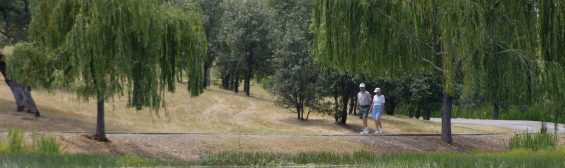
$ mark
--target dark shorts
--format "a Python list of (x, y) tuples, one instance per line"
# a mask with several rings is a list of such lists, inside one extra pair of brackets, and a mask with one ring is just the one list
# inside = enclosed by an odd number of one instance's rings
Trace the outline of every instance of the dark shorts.
[(369, 111), (370, 107), (369, 105), (365, 106), (360, 106), (359, 109), (359, 117), (360, 119), (364, 119), (368, 118)]

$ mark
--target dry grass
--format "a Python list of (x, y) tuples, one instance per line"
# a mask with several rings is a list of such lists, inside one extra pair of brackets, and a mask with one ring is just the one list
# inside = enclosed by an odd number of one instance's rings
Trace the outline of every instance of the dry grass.
[[(333, 117), (315, 113), (311, 113), (309, 121), (300, 121), (296, 119), (296, 115), (288, 110), (277, 107), (272, 103), (272, 97), (263, 89), (257, 85), (252, 86), (252, 97), (247, 97), (243, 95), (220, 89), (216, 85), (209, 88), (200, 97), (191, 97), (186, 90), (186, 85), (179, 84), (176, 93), (167, 93), (166, 98), (166, 108), (156, 112), (145, 109), (140, 111), (126, 107), (126, 99), (118, 97), (106, 103), (108, 132), (135, 131), (168, 132), (230, 132), (263, 133), (321, 134), (353, 134), (358, 132), (362, 125), (362, 121), (355, 116), (351, 115), (348, 121), (348, 126), (341, 126), (334, 124)], [(75, 94), (62, 91), (51, 93), (44, 91), (34, 91), (33, 95), (44, 117), (35, 120), (31, 115), (13, 112), (15, 108), (12, 95), (3, 81), (0, 85), (0, 115), (2, 115), (1, 129), (13, 127), (35, 130), (84, 131), (93, 130), (96, 111), (95, 102), (84, 102), (78, 99)], [(393, 116), (384, 116), (384, 127), (388, 133), (439, 133), (441, 129), (440, 124), (426, 121)], [(490, 127), (472, 126), (453, 126), (453, 133), (482, 133), (507, 132), (508, 130)], [(374, 124), (371, 120), (368, 126), (374, 128)]]

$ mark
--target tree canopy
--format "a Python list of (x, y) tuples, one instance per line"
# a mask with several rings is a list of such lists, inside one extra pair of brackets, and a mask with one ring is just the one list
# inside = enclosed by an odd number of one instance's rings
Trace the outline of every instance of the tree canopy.
[[(563, 88), (558, 85), (564, 85), (563, 71), (564, 57), (562, 44), (565, 7), (563, 0), (501, 1), (471, 0), (455, 1), (443, 0), (421, 1), (392, 1), (370, 0), (346, 1), (316, 0), (314, 4), (314, 12), (312, 28), (315, 32), (315, 57), (322, 66), (336, 67), (340, 71), (355, 73), (366, 73), (373, 76), (388, 75), (394, 78), (404, 73), (412, 73), (420, 71), (433, 71), (442, 76), (444, 91), (447, 96), (455, 95), (455, 83), (462, 83), (464, 96), (479, 92), (493, 100), (505, 99), (512, 102), (549, 101), (560, 104), (563, 96)], [(451, 106), (451, 100), (446, 103), (444, 99), (444, 115), (449, 115), (445, 109)], [(443, 140), (450, 142), (450, 138)], [(450, 127), (448, 122), (445, 127)]]
[[(129, 105), (139, 109), (143, 107), (159, 108), (165, 91), (174, 91), (177, 72), (183, 70), (188, 72), (189, 83), (188, 89), (194, 97), (203, 92), (203, 63), (207, 48), (206, 38), (203, 29), (200, 9), (195, 6), (189, 6), (184, 10), (174, 6), (165, 1), (153, 0), (93, 1), (87, 0), (38, 0), (31, 3), (32, 20), (29, 27), (30, 43), (17, 44), (13, 56), (7, 59), (9, 76), (17, 80), (35, 87), (52, 89), (62, 87), (71, 88), (77, 91), (78, 95), (87, 99), (93, 97), (99, 102), (99, 111), (98, 116), (103, 115), (103, 102), (109, 97), (126, 93), (129, 99)], [(105, 139), (105, 135), (97, 130), (97, 137)]]

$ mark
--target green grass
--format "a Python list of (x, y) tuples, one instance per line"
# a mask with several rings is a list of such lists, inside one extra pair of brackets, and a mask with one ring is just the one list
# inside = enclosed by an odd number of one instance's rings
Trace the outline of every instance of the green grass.
[(307, 166), (311, 165), (322, 166), (362, 166), (383, 167), (484, 167), (560, 167), (565, 165), (565, 150), (547, 151), (541, 151), (519, 150), (520, 151), (497, 152), (484, 152), (462, 153), (449, 152), (445, 153), (413, 153), (385, 154), (381, 155), (367, 152), (359, 152), (352, 154), (309, 153), (305, 153), (293, 155), (289, 154), (253, 153), (228, 153), (208, 156), (198, 161), (192, 162), (191, 165), (212, 166)]
[(60, 153), (60, 148), (59, 144), (54, 137), (44, 136), (36, 136), (38, 137), (34, 137), (33, 142), (33, 148), (32, 148), (34, 152), (40, 153), (55, 154)]
[(161, 161), (156, 159), (136, 157), (126, 156), (104, 155), (75, 154), (57, 154), (35, 153), (13, 153), (9, 154), (0, 154), (0, 167), (50, 167), (140, 167), (163, 166), (177, 166), (178, 164)]
[(530, 133), (516, 134), (510, 139), (508, 147), (513, 150), (519, 149), (540, 150), (554, 150), (558, 147), (559, 141), (558, 136), (547, 132), (547, 130), (543, 129), (538, 133)]
[(10, 129), (8, 132), (8, 136), (9, 140), (8, 145), (8, 152), (13, 153), (21, 152), (25, 150), (24, 147), (24, 143), (23, 132), (19, 129)]

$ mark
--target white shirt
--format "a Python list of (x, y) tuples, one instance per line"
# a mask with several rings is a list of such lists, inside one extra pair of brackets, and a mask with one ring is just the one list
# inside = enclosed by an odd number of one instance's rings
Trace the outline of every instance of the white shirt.
[(364, 93), (360, 92), (357, 95), (357, 99), (360, 106), (366, 106), (370, 105), (371, 102), (370, 102), (371, 97), (369, 92), (365, 91)]
[(376, 105), (383, 105), (385, 103), (385, 99), (384, 95), (379, 96), (375, 95), (373, 98), (373, 104)]

